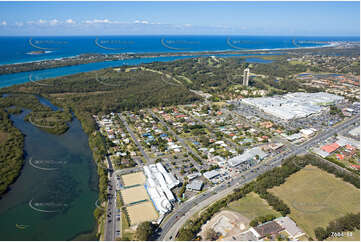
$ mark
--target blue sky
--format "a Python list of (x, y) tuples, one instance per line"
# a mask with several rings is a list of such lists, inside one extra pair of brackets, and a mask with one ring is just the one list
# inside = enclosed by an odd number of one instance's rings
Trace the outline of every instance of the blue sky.
[(136, 34), (201, 34), (270, 35), (338, 36), (360, 36), (360, 2), (354, 2), (11, 2), (0, 2), (0, 35), (113, 35)]

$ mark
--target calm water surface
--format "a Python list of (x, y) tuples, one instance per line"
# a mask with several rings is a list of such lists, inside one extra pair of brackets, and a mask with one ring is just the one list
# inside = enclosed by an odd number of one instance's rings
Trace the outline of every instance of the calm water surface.
[[(79, 121), (75, 118), (69, 124), (70, 128), (65, 134), (57, 136), (47, 133), (25, 121), (24, 117), (31, 111), (25, 110), (22, 114), (10, 116), (16, 126), (25, 136), (25, 162), (21, 174), (15, 183), (11, 186), (11, 190), (0, 199), (0, 228), (1, 240), (68, 240), (80, 233), (89, 232), (95, 227), (93, 212), (97, 198), (96, 184), (97, 176), (95, 166), (88, 143), (87, 135), (83, 131)], [(43, 104), (48, 101), (41, 100)]]

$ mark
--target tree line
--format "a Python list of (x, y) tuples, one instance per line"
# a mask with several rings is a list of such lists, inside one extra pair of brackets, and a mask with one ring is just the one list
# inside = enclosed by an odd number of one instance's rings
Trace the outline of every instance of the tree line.
[(321, 241), (326, 239), (330, 237), (344, 237), (346, 236), (342, 236), (344, 232), (349, 231), (347, 232), (354, 231), (355, 229), (359, 230), (360, 228), (360, 213), (355, 214), (351, 213), (348, 214), (335, 220), (330, 222), (326, 229), (322, 227), (318, 227), (314, 230), (317, 240)]

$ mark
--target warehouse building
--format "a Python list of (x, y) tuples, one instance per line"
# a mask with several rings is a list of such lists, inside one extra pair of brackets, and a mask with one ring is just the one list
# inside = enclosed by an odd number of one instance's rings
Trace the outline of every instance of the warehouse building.
[(186, 189), (189, 191), (201, 191), (203, 187), (204, 184), (203, 181), (199, 180), (193, 180), (192, 182), (186, 185)]
[(250, 161), (257, 157), (258, 157), (259, 160), (263, 160), (267, 155), (266, 153), (262, 151), (262, 149), (258, 147), (255, 147), (246, 151), (242, 154), (232, 158), (228, 160), (228, 163), (230, 167), (235, 167), (245, 162)]
[(204, 173), (203, 172), (203, 176), (207, 179), (210, 180), (219, 176), (221, 174), (216, 170), (210, 170), (212, 171), (208, 171)]
[(296, 118), (303, 118), (315, 113), (318, 113), (328, 108), (326, 106), (342, 102), (344, 98), (340, 96), (328, 93), (323, 92), (315, 93), (309, 93), (297, 92), (295, 93), (289, 93), (285, 95), (281, 96), (268, 97), (256, 98), (250, 98), (242, 99), (241, 102), (258, 108), (266, 113), (274, 116), (283, 120), (288, 120)]

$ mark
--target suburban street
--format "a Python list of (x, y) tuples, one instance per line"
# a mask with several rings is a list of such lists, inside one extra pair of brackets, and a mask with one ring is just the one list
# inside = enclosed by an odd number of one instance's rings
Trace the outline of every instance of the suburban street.
[(119, 115), (120, 119), (122, 120), (128, 132), (137, 146), (140, 151), (145, 159), (146, 159), (147, 163), (150, 163), (150, 161), (149, 157), (144, 150), (138, 140), (135, 136), (134, 132), (131, 130), (125, 118), (120, 114)]
[[(202, 160), (202, 158), (195, 152), (185, 143), (184, 139), (183, 139), (176, 134), (171, 127), (159, 117), (151, 110), (149, 110), (153, 117), (157, 118), (159, 121), (163, 126), (168, 128), (168, 129), (172, 134), (182, 145), (189, 153), (191, 153), (199, 159)], [(194, 165), (200, 170), (199, 164), (196, 162), (194, 162)]]
[(197, 212), (206, 207), (213, 202), (222, 198), (228, 193), (233, 191), (233, 189), (243, 185), (251, 181), (256, 178), (261, 174), (281, 164), (283, 160), (289, 157), (304, 153), (310, 148), (321, 141), (326, 139), (356, 123), (360, 123), (360, 118), (356, 116), (340, 124), (330, 128), (314, 137), (308, 141), (298, 146), (293, 145), (288, 152), (286, 152), (275, 157), (265, 164), (262, 162), (257, 166), (247, 171), (230, 181), (227, 189), (224, 189), (226, 185), (224, 184), (219, 185), (185, 202), (164, 221), (161, 225), (161, 231), (158, 240), (170, 240), (174, 239), (178, 231), (188, 219), (192, 217)]
[[(211, 126), (200, 119), (189, 113), (188, 114), (188, 115), (198, 122), (203, 125), (210, 131), (213, 129)], [(232, 141), (227, 138), (226, 140), (225, 138), (225, 143), (226, 143), (231, 146), (235, 149), (238, 149), (239, 147), (240, 146), (236, 144)], [(217, 139), (217, 138), (213, 133), (211, 134), (212, 138)], [(184, 109), (180, 108), (183, 112), (187, 113)]]

